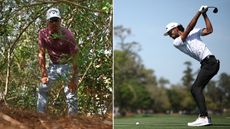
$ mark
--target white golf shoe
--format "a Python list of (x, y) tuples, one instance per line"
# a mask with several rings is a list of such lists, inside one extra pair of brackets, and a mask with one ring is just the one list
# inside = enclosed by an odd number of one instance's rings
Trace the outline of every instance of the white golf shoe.
[(194, 122), (190, 122), (186, 125), (191, 126), (206, 126), (211, 125), (211, 118), (206, 116), (207, 117), (201, 117), (199, 116)]

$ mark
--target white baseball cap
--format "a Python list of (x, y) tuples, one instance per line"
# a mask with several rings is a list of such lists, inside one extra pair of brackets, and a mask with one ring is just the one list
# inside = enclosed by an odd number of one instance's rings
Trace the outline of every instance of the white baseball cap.
[(167, 36), (169, 31), (174, 28), (180, 25), (181, 24), (174, 22), (172, 22), (166, 25), (166, 33), (165, 31), (164, 36)]
[(56, 8), (50, 8), (47, 12), (46, 16), (47, 14), (47, 20), (49, 20), (51, 18), (56, 17), (61, 18), (60, 13), (60, 11)]

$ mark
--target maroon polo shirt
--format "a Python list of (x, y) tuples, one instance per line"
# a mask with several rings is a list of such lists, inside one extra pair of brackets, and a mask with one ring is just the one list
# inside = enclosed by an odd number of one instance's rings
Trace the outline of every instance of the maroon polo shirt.
[(62, 28), (61, 34), (57, 35), (53, 34), (52, 36), (51, 32), (47, 29), (49, 28), (44, 28), (39, 31), (39, 47), (47, 49), (49, 55), (52, 62), (52, 63), (57, 64), (62, 63), (63, 58), (69, 57), (77, 52), (77, 45), (73, 35), (67, 28)]

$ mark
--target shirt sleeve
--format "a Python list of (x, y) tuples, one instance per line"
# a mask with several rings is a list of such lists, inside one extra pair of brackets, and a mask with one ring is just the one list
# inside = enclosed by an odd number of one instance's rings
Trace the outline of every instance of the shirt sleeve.
[[(202, 33), (202, 29), (200, 28), (194, 28), (189, 34), (186, 39), (187, 41), (188, 38), (193, 39), (191, 38), (196, 38), (200, 39), (201, 33)], [(175, 39), (173, 43), (174, 46), (177, 47), (184, 44), (184, 43), (181, 38), (182, 37), (179, 37)]]
[(193, 35), (194, 34), (199, 37), (200, 37), (203, 29), (199, 28), (195, 28), (193, 31)]
[(174, 40), (173, 43), (174, 46), (177, 47), (184, 44), (183, 43), (183, 42), (180, 36)]

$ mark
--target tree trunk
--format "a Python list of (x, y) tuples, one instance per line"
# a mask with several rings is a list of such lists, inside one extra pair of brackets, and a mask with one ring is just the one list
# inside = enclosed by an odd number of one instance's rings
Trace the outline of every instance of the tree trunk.
[(8, 92), (8, 88), (9, 84), (10, 74), (11, 60), (11, 52), (9, 48), (7, 55), (7, 71), (6, 75), (5, 88), (3, 96), (3, 101), (4, 99), (5, 104), (7, 104), (6, 101), (6, 96)]

